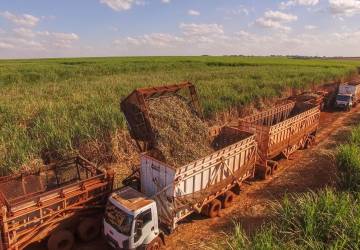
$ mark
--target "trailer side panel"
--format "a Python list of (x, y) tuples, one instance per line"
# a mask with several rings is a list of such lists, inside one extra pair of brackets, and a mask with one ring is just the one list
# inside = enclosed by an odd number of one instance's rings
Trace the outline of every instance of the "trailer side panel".
[[(162, 223), (173, 229), (176, 227), (176, 223), (193, 212), (200, 212), (203, 207), (217, 197), (233, 187), (240, 184), (244, 180), (253, 176), (255, 167), (257, 147), (254, 136), (246, 133), (247, 137), (240, 141), (215, 152), (208, 156), (179, 168), (174, 168), (147, 155), (142, 155), (141, 168), (143, 192), (149, 196), (153, 197), (157, 203), (159, 216)], [(239, 132), (239, 130), (232, 128), (224, 128), (227, 129)]]
[(266, 161), (272, 159), (281, 153), (286, 154), (290, 153), (301, 146), (304, 143), (308, 136), (315, 132), (319, 124), (320, 112), (319, 106), (313, 106), (309, 104), (303, 104), (291, 102), (268, 110), (255, 115), (244, 118), (239, 120), (236, 127), (242, 130), (253, 133), (255, 134), (258, 145), (259, 152), (258, 163), (260, 165), (266, 165)]
[(44, 175), (49, 172), (59, 172), (58, 165), (55, 164), (50, 167), (44, 167), (44, 172), (24, 174), (17, 176), (4, 177), (0, 179), (1, 186), (14, 186), (14, 183), (21, 183), (25, 180), (33, 179), (36, 183), (41, 182), (41, 188), (32, 189), (21, 187), (22, 192), (7, 194), (0, 192), (0, 217), (2, 242), (5, 243), (4, 249), (22, 249), (34, 242), (38, 242), (47, 237), (55, 230), (62, 228), (67, 223), (71, 220), (78, 219), (82, 216), (98, 213), (104, 207), (108, 194), (112, 193), (113, 176), (98, 169), (89, 162), (84, 159), (79, 157), (67, 162), (65, 167), (70, 166), (74, 169), (73, 173), (78, 173), (77, 178), (65, 183), (59, 182), (60, 178), (64, 177), (68, 179), (69, 175), (57, 176), (58, 184), (60, 184), (57, 188), (50, 185), (53, 181), (45, 183), (43, 179)]

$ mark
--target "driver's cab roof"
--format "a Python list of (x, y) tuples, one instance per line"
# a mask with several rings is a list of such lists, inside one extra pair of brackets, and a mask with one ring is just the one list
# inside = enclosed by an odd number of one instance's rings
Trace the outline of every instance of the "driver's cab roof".
[(154, 202), (154, 201), (150, 199), (140, 192), (130, 187), (126, 187), (114, 192), (111, 196), (111, 198), (117, 202), (122, 206), (128, 209), (129, 210), (134, 212)]

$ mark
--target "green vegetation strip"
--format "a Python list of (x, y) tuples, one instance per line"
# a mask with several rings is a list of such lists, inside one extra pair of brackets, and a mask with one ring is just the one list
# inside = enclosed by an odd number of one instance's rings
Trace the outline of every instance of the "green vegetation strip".
[(358, 61), (311, 60), (270, 57), (151, 57), (139, 58), (98, 58), (23, 60), (0, 60), (0, 176), (17, 170), (23, 165), (49, 154), (62, 155), (76, 150), (84, 142), (98, 140), (109, 141), (116, 129), (125, 127), (124, 119), (119, 109), (119, 100), (137, 87), (175, 83), (186, 80), (194, 82), (197, 86), (206, 117), (208, 118), (231, 107), (240, 107), (256, 100), (279, 96), (285, 90), (293, 87), (305, 88), (310, 85), (338, 79), (354, 74), (359, 63)]
[(338, 190), (332, 189), (326, 189), (316, 193), (314, 192), (286, 197), (282, 202), (274, 203), (273, 210), (275, 220), (265, 225), (251, 237), (246, 236), (240, 225), (236, 225), (234, 233), (228, 237), (227, 242), (220, 248), (235, 249), (326, 249), (360, 249), (360, 135), (360, 126), (353, 129), (347, 143), (339, 147), (336, 157), (340, 174)]

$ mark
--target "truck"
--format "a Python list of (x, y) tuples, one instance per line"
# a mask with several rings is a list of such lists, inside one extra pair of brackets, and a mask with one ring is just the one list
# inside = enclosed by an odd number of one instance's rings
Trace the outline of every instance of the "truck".
[(294, 102), (289, 102), (240, 119), (230, 125), (239, 129), (239, 130), (248, 132), (254, 134), (258, 145), (258, 154), (256, 168), (257, 176), (263, 179), (265, 179), (272, 175), (278, 168), (278, 163), (275, 158), (281, 155), (288, 158), (292, 153), (301, 148), (308, 148), (314, 143), (319, 122), (320, 116), (320, 106), (308, 103)]
[(26, 171), (0, 178), (0, 250), (21, 250), (35, 243), (47, 241), (47, 249), (52, 250), (71, 250), (74, 244), (75, 235), (83, 241), (91, 241), (100, 234), (101, 222), (107, 198), (112, 191), (114, 173), (110, 171), (101, 170), (94, 164), (79, 155), (68, 159), (44, 166), (34, 171)]
[(288, 101), (300, 102), (301, 103), (306, 103), (320, 106), (320, 110), (322, 111), (330, 107), (331, 105), (331, 93), (327, 91), (322, 90), (319, 90), (315, 91), (310, 91), (304, 92), (300, 94), (292, 96), (287, 98)]
[(338, 90), (337, 97), (336, 95), (335, 107), (341, 109), (350, 110), (351, 108), (356, 106), (356, 105), (360, 100), (360, 82), (352, 82), (348, 83), (340, 84)]
[[(201, 214), (211, 217), (219, 216), (221, 209), (229, 207), (235, 196), (240, 191), (240, 187), (245, 180), (254, 176), (255, 165), (257, 152), (257, 146), (254, 135), (235, 128), (225, 127), (213, 127), (209, 132), (216, 150), (212, 153), (202, 158), (180, 167), (175, 167), (155, 158), (148, 152), (142, 153), (139, 175), (140, 189), (129, 186), (124, 187), (110, 195), (106, 208), (104, 219), (104, 236), (112, 247), (118, 249), (136, 249), (140, 247), (147, 249), (158, 249), (165, 241), (164, 233), (171, 233), (182, 220), (194, 213)], [(189, 91), (189, 105), (198, 103), (194, 87), (190, 82), (169, 87), (159, 87), (139, 90), (134, 92), (124, 100), (121, 106), (126, 109), (125, 116), (129, 126), (135, 138), (145, 140), (140, 145), (152, 145), (152, 133), (151, 124), (147, 118), (146, 102), (150, 98), (161, 98), (165, 95), (174, 94), (185, 90)], [(132, 109), (135, 113), (128, 111)]]

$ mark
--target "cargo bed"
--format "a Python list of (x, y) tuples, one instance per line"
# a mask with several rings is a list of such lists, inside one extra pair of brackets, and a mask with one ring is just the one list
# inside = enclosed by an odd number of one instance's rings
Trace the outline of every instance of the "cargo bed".
[(97, 168), (94, 164), (79, 156), (58, 163), (45, 166), (37, 171), (31, 172), (26, 172), (10, 176), (0, 178), (0, 249), (22, 249), (34, 242), (40, 241), (48, 236), (54, 231), (60, 228), (71, 219), (81, 216), (88, 213), (92, 214), (102, 207), (105, 203), (107, 196), (112, 190), (113, 176)]
[[(246, 179), (253, 176), (255, 167), (257, 149), (254, 135), (229, 127), (213, 129), (210, 134), (213, 136), (213, 147), (217, 149), (214, 153), (198, 160), (181, 167), (173, 167), (152, 157), (145, 153), (141, 157), (140, 177), (141, 175), (141, 190), (146, 196), (154, 198), (157, 204), (160, 221), (170, 229), (175, 229), (177, 222), (194, 212), (200, 213), (207, 204), (227, 191), (241, 184)], [(233, 138), (237, 138), (236, 142)]]
[(320, 113), (320, 107), (306, 103), (300, 103), (290, 102), (285, 104), (272, 108), (260, 113), (238, 120), (233, 126), (243, 131), (255, 134), (255, 137), (258, 144), (258, 158), (257, 163), (259, 171), (263, 174), (267, 171), (269, 175), (270, 168), (275, 167), (276, 163), (272, 160), (277, 156), (282, 154), (287, 158), (295, 151), (300, 148), (309, 146), (314, 141), (319, 123)]

